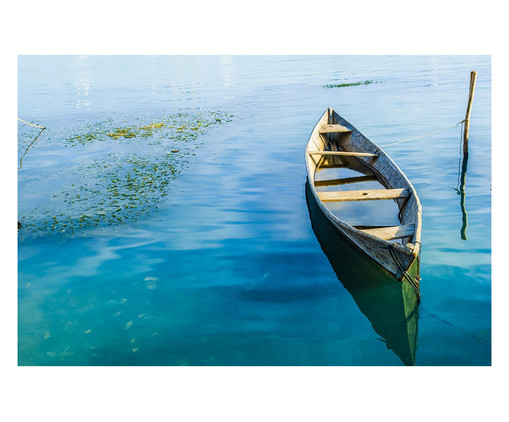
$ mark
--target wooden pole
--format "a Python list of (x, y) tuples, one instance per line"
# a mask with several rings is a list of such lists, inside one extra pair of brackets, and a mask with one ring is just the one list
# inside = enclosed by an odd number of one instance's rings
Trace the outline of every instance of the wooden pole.
[(476, 83), (477, 72), (472, 70), (470, 81), (469, 94), (467, 106), (466, 115), (464, 122), (465, 123), (464, 127), (463, 140), (463, 153), (468, 155), (468, 141), (469, 129), (471, 109), (474, 96), (475, 87)]
[(465, 188), (466, 182), (466, 177), (468, 161), (468, 141), (470, 118), (471, 110), (474, 94), (476, 82), (477, 72), (473, 71), (471, 73), (469, 92), (468, 102), (467, 106), (463, 136), (463, 155), (460, 187), (459, 191), (461, 198), (460, 203), (462, 214), (462, 227), (460, 231), (461, 239), (467, 240), (467, 236), (466, 232), (468, 225), (468, 217), (465, 204), (466, 194)]

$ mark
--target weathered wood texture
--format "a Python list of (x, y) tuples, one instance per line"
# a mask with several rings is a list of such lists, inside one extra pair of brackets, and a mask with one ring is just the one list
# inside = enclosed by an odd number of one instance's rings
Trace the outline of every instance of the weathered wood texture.
[(362, 229), (362, 232), (372, 235), (385, 240), (395, 239), (409, 237), (414, 235), (415, 229), (415, 225), (411, 224), (409, 225), (395, 226), (378, 228), (370, 229)]
[(343, 191), (329, 192), (331, 191), (318, 192), (318, 196), (322, 201), (327, 202), (359, 201), (374, 200), (382, 200), (406, 198), (410, 195), (411, 191), (406, 188), (402, 188), (398, 189), (385, 189), (369, 190), (347, 191)]
[(322, 125), (319, 130), (319, 133), (349, 133), (352, 131), (347, 128), (341, 125), (335, 124), (328, 124), (326, 125)]
[(474, 96), (476, 82), (477, 72), (473, 71), (472, 70), (471, 74), (469, 90), (469, 94), (466, 113), (464, 124), (463, 143), (463, 153), (468, 155), (468, 142), (469, 130), (471, 110), (472, 105)]
[(308, 154), (312, 155), (339, 156), (357, 156), (370, 157), (374, 157), (378, 156), (378, 154), (366, 153), (362, 152), (342, 151), (312, 151)]

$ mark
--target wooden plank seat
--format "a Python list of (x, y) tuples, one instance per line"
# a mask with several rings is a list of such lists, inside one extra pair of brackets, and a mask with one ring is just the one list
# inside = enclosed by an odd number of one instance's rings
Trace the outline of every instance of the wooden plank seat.
[(310, 151), (309, 154), (312, 155), (333, 156), (359, 156), (372, 157), (376, 157), (379, 155), (377, 154), (367, 153), (363, 152), (341, 151)]
[(367, 176), (362, 176), (345, 178), (337, 179), (319, 180), (315, 180), (315, 187), (327, 186), (342, 185), (354, 183), (359, 183), (363, 182), (376, 181), (379, 179), (374, 175), (365, 175)]
[(324, 202), (336, 202), (353, 201), (376, 200), (398, 199), (410, 196), (411, 192), (409, 188), (401, 188), (399, 189), (385, 189), (369, 190), (347, 191), (323, 192), (318, 192), (319, 198)]
[[(407, 224), (409, 225), (391, 226), (372, 228), (365, 228), (359, 229), (363, 232), (385, 240), (405, 238), (406, 237), (413, 237), (415, 230), (415, 224)], [(367, 227), (365, 226), (360, 226), (356, 228)]]
[(327, 125), (322, 125), (319, 130), (319, 133), (351, 133), (351, 130), (341, 125), (337, 124), (325, 124)]

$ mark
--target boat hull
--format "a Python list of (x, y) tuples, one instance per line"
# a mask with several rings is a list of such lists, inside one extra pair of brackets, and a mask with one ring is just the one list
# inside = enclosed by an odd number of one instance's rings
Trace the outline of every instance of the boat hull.
[[(400, 280), (408, 276), (408, 271), (419, 267), (421, 222), (422, 209), (415, 190), (406, 177), (391, 159), (378, 147), (370, 141), (348, 122), (333, 110), (329, 109), (322, 116), (313, 130), (306, 148), (306, 164), (310, 193), (323, 213), (336, 228), (352, 243), (394, 277)], [(407, 189), (411, 193), (409, 197), (395, 199), (400, 209), (400, 217), (402, 224), (413, 224), (415, 228), (414, 236), (407, 245), (395, 242), (388, 241), (365, 232), (346, 223), (332, 213), (320, 198), (315, 186), (315, 174), (319, 166), (332, 165), (339, 160), (352, 168), (360, 172), (375, 174), (379, 182), (388, 189), (401, 188)], [(330, 151), (341, 142), (341, 151), (356, 151), (365, 154), (372, 154), (372, 156), (339, 157), (335, 156), (325, 158), (317, 154), (322, 151)], [(319, 130), (325, 125), (340, 125), (349, 131), (347, 136), (340, 138), (332, 138), (330, 133), (325, 136)]]

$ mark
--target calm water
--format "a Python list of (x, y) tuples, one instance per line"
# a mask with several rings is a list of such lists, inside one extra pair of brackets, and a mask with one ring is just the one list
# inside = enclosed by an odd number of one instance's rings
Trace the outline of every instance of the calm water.
[[(460, 126), (418, 140), (385, 148), (417, 189), (423, 208), (421, 305), (419, 310), (416, 365), (489, 365), (491, 361), (491, 63), (489, 57), (350, 56), (310, 57), (182, 57), (144, 56), (48, 57), (40, 56), (19, 58), (19, 117), (48, 127), (27, 154), (19, 171), (19, 218), (61, 205), (54, 196), (69, 175), (86, 180), (92, 175), (78, 171), (85, 159), (109, 157), (103, 147), (65, 148), (61, 141), (87, 124), (156, 119), (172, 113), (218, 110), (236, 117), (204, 134), (181, 174), (166, 187), (167, 194), (138, 219), (77, 234), (60, 233), (36, 238), (19, 238), (19, 364), (24, 365), (404, 365), (399, 356), (388, 348), (354, 297), (339, 280), (313, 231), (306, 203), (304, 149), (310, 132), (325, 108), (331, 106), (380, 146), (454, 124), (464, 118), (471, 69), (479, 72), (470, 128), (470, 155), (466, 180), (467, 240), (460, 239), (462, 216), (457, 188), (460, 138)], [(369, 85), (327, 89), (322, 85), (366, 81), (380, 81)], [(20, 133), (37, 135), (38, 130), (19, 124)]]

